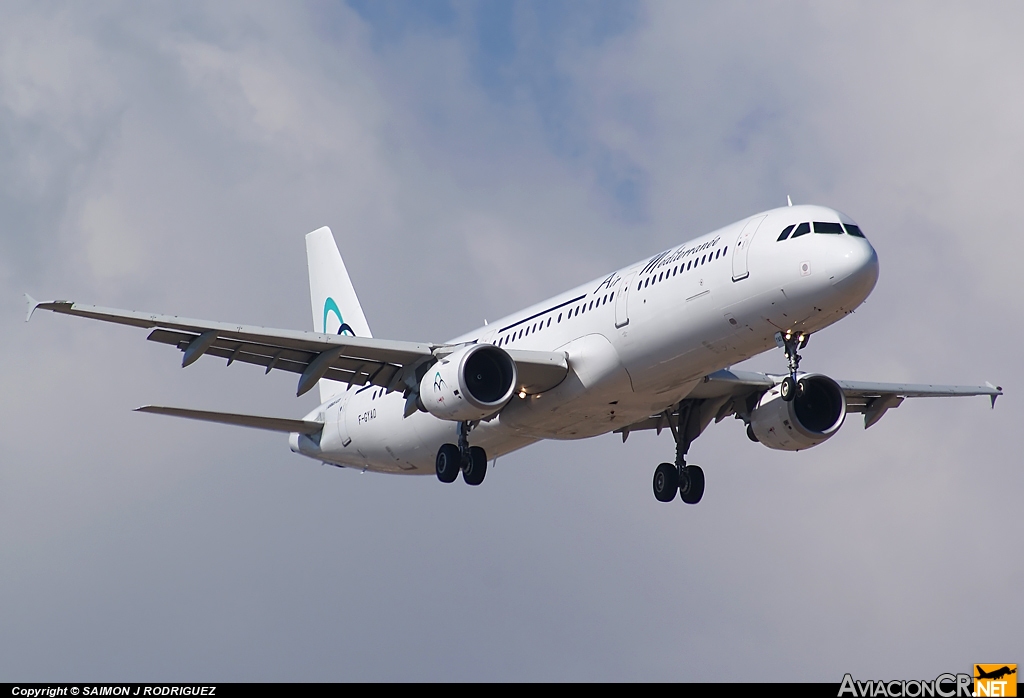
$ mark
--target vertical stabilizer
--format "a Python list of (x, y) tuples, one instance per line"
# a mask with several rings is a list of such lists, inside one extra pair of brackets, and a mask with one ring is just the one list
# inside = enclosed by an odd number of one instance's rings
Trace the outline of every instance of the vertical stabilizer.
[[(328, 227), (323, 227), (306, 235), (306, 244), (314, 331), (330, 334), (343, 334), (364, 337), (372, 336), (367, 322), (332, 233)], [(325, 402), (346, 389), (347, 385), (335, 381), (319, 380), (321, 402)]]

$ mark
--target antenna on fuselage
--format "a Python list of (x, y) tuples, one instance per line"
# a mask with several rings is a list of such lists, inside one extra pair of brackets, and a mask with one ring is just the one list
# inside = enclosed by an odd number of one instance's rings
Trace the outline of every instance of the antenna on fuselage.
[(792, 201), (789, 195), (787, 195), (787, 203), (789, 207), (792, 207), (793, 205)]

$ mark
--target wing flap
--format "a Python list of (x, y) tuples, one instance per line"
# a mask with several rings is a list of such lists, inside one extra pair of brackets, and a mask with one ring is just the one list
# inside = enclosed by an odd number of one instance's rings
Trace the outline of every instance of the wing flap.
[[(262, 366), (268, 370), (280, 370), (302, 374), (319, 354), (315, 352), (284, 348), (264, 343), (217, 338), (204, 354), (226, 359), (228, 364), (238, 362)], [(403, 367), (392, 364), (344, 356), (340, 356), (333, 361), (324, 378), (361, 386), (368, 382), (385, 388)], [(158, 329), (150, 333), (148, 340), (177, 347), (182, 352), (199, 336), (183, 332)]]

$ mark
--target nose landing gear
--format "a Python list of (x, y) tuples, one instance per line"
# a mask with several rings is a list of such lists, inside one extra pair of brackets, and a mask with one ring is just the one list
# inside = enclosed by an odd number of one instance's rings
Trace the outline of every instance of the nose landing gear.
[(480, 485), (486, 476), (487, 466), (487, 456), (485, 450), (480, 447), (470, 447), (468, 441), (468, 434), (475, 424), (470, 422), (460, 422), (458, 426), (458, 445), (448, 443), (442, 444), (438, 451), (435, 462), (436, 475), (441, 482), (450, 483), (456, 480), (461, 470), (465, 483), (474, 486)]
[(787, 402), (792, 401), (801, 387), (797, 381), (796, 376), (801, 358), (797, 351), (807, 346), (810, 334), (796, 334), (791, 329), (784, 332), (777, 332), (775, 338), (777, 345), (784, 350), (787, 360), (790, 375), (783, 379), (780, 385), (780, 397)]
[(679, 407), (677, 424), (673, 420), (673, 415), (669, 412), (665, 413), (672, 434), (676, 443), (676, 454), (675, 463), (662, 463), (656, 467), (653, 482), (653, 489), (656, 500), (663, 502), (671, 502), (678, 492), (682, 501), (688, 504), (695, 504), (701, 501), (705, 487), (704, 471), (698, 466), (685, 464), (685, 456), (692, 441), (700, 432), (700, 425), (696, 423), (696, 434), (691, 425), (694, 424), (693, 403), (684, 401)]

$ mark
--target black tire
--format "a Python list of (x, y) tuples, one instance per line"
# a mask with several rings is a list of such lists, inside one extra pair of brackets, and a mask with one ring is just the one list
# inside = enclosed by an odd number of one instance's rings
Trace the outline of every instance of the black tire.
[(671, 502), (675, 497), (679, 487), (679, 482), (678, 469), (675, 465), (667, 463), (662, 463), (656, 468), (653, 480), (653, 487), (654, 495), (659, 502)]
[(793, 400), (796, 395), (797, 388), (796, 383), (792, 376), (788, 376), (780, 383), (780, 394), (783, 401), (789, 402)]
[(485, 450), (480, 447), (470, 447), (470, 457), (467, 462), (466, 466), (463, 470), (463, 478), (467, 485), (477, 486), (481, 484), (485, 478), (487, 467), (487, 458)]
[(688, 504), (696, 504), (700, 502), (703, 496), (705, 488), (705, 479), (703, 471), (699, 466), (691, 465), (686, 467), (683, 477), (680, 477), (680, 483), (679, 490), (682, 501)]
[(452, 483), (457, 478), (461, 468), (461, 455), (458, 447), (453, 444), (443, 444), (439, 449), (436, 457), (435, 466), (437, 477), (441, 482), (448, 483)]
[(753, 442), (758, 443), (759, 439), (754, 432), (751, 425), (748, 424), (746, 428), (746, 434), (749, 439)]

